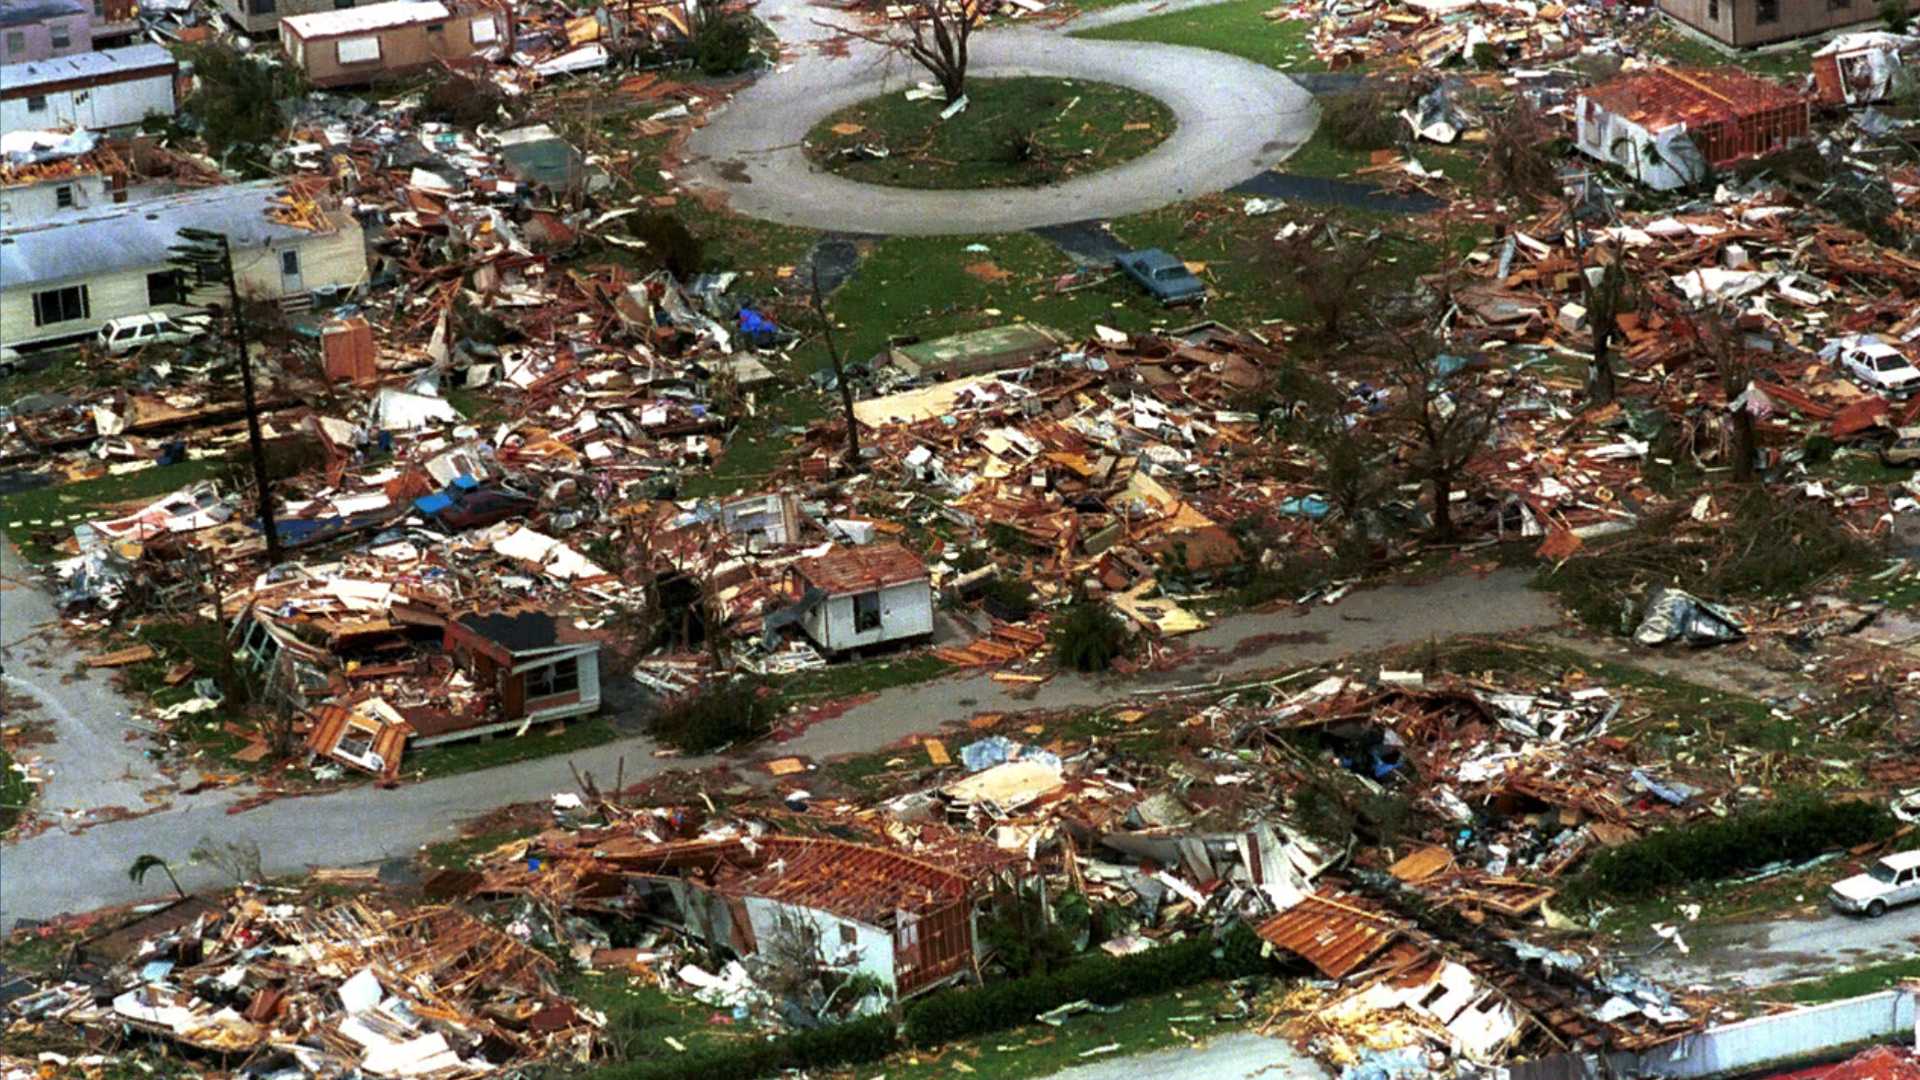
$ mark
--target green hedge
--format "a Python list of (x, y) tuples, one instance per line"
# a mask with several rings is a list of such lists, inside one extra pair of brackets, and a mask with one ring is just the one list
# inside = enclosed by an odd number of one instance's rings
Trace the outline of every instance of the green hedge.
[(890, 1016), (872, 1017), (765, 1041), (726, 1043), (604, 1068), (595, 1073), (596, 1080), (710, 1080), (761, 1077), (787, 1069), (821, 1069), (877, 1061), (909, 1044), (927, 1047), (966, 1037), (1029, 1024), (1037, 1014), (1082, 999), (1109, 1005), (1214, 979), (1237, 977), (1266, 971), (1268, 964), (1258, 939), (1247, 928), (1238, 925), (1223, 939), (1195, 938), (1124, 957), (1090, 956), (1057, 973), (937, 993), (916, 1001), (906, 1011), (904, 1043)]
[(974, 1035), (1029, 1024), (1037, 1014), (1083, 999), (1106, 1005), (1199, 983), (1210, 979), (1254, 974), (1266, 968), (1258, 943), (1249, 930), (1239, 926), (1220, 944), (1205, 936), (1118, 958), (1104, 955), (1090, 956), (1055, 974), (987, 984), (981, 987), (932, 995), (913, 1004), (905, 1015), (905, 1036), (915, 1046), (929, 1047)]
[(1832, 801), (1813, 795), (1800, 795), (1780, 800), (1722, 818), (1655, 832), (1635, 842), (1596, 854), (1580, 878), (1580, 885), (1588, 892), (1617, 897), (1646, 896), (1663, 889), (1736, 876), (1777, 861), (1802, 862), (1829, 851), (1885, 839), (1898, 825), (1885, 806), (1861, 801)]
[(700, 1047), (685, 1052), (604, 1068), (596, 1073), (599, 1080), (717, 1080), (766, 1076), (788, 1069), (824, 1069), (879, 1060), (900, 1047), (892, 1018), (883, 1015), (801, 1032), (775, 1039), (753, 1042), (734, 1042)]

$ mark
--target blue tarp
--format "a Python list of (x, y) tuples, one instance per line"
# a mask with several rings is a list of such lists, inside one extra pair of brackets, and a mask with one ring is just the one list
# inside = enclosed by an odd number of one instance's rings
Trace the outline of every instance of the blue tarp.
[(473, 490), (479, 488), (479, 482), (472, 476), (465, 474), (460, 474), (453, 479), (449, 486), (463, 490)]
[(1281, 513), (1291, 516), (1304, 516), (1317, 520), (1324, 518), (1331, 512), (1331, 503), (1320, 495), (1309, 495), (1304, 497), (1290, 497), (1282, 500), (1279, 507)]
[(750, 335), (771, 335), (777, 333), (778, 329), (777, 325), (749, 307), (741, 307), (738, 315), (740, 332)]
[(435, 515), (451, 506), (453, 502), (452, 498), (444, 493), (436, 493), (415, 499), (413, 504), (418, 511), (429, 516)]

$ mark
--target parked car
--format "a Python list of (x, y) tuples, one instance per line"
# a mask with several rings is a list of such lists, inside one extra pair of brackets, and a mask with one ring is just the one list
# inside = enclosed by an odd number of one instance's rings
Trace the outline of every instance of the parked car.
[(0, 347), (0, 378), (10, 376), (20, 369), (22, 362), (21, 354), (15, 349), (11, 347)]
[(1838, 911), (1878, 918), (1893, 907), (1920, 900), (1920, 850), (1883, 856), (1864, 873), (1841, 880), (1830, 887), (1830, 903)]
[(1920, 466), (1920, 427), (1899, 428), (1893, 436), (1879, 447), (1878, 454), (1880, 462), (1887, 467), (1910, 467)]
[(204, 316), (172, 316), (162, 312), (150, 312), (142, 315), (123, 317), (109, 321), (97, 332), (98, 343), (110, 354), (118, 356), (156, 344), (183, 344), (205, 336), (210, 330), (211, 320)]
[(1878, 335), (1857, 333), (1831, 342), (1820, 353), (1821, 357), (1836, 363), (1853, 378), (1870, 389), (1895, 396), (1906, 396), (1920, 389), (1920, 370), (1901, 350)]
[(537, 500), (513, 492), (490, 489), (474, 489), (448, 495), (449, 502), (431, 515), (447, 531), (458, 531), (481, 527), (530, 513), (537, 507)]
[(1117, 267), (1164, 305), (1201, 302), (1206, 296), (1206, 286), (1180, 260), (1160, 249), (1145, 249), (1120, 255), (1114, 260)]

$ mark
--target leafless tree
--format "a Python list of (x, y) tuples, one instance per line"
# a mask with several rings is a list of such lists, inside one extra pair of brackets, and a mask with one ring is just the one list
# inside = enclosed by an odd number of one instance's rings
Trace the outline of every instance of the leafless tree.
[(892, 52), (910, 59), (928, 72), (940, 86), (948, 102), (956, 101), (965, 94), (970, 38), (985, 14), (977, 0), (909, 0), (907, 12), (886, 29), (876, 30), (836, 27), (858, 38), (883, 46)]
[(1364, 284), (1376, 273), (1381, 236), (1377, 231), (1360, 237), (1341, 229), (1338, 218), (1325, 214), (1309, 215), (1285, 236), (1262, 245), (1256, 252), (1256, 264), (1270, 277), (1293, 284), (1315, 321), (1318, 336), (1328, 342), (1339, 340), (1351, 316), (1365, 306)]
[(1402, 331), (1389, 334), (1381, 375), (1391, 393), (1389, 421), (1399, 441), (1406, 475), (1427, 487), (1433, 504), (1431, 537), (1438, 542), (1450, 542), (1455, 536), (1450, 497), (1461, 485), (1469, 465), (1484, 451), (1498, 416), (1498, 402), (1483, 391), (1471, 369), (1446, 373), (1441, 363), (1442, 341), (1428, 331)]
[(1731, 441), (1730, 453), (1734, 481), (1749, 484), (1756, 478), (1755, 458), (1756, 454), (1755, 409), (1749, 396), (1754, 372), (1752, 359), (1740, 346), (1737, 331), (1724, 313), (1712, 313), (1693, 321), (1693, 329), (1701, 348), (1713, 364), (1730, 411)]
[(833, 332), (832, 319), (826, 309), (824, 294), (821, 286), (818, 257), (812, 259), (811, 274), (811, 305), (820, 324), (844, 410), (848, 444), (848, 469), (858, 471), (861, 467), (859, 425), (855, 415), (852, 388), (845, 374), (843, 359)]
[(1617, 249), (1603, 256), (1597, 282), (1586, 271), (1581, 275), (1592, 337), (1592, 349), (1587, 388), (1589, 402), (1594, 405), (1604, 405), (1613, 401), (1616, 395), (1616, 382), (1610, 347), (1618, 332), (1618, 316), (1632, 306), (1626, 275)]

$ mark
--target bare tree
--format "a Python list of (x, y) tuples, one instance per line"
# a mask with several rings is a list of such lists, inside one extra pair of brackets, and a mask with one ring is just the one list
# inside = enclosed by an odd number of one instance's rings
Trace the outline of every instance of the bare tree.
[(1498, 402), (1485, 393), (1470, 370), (1447, 370), (1439, 340), (1425, 331), (1392, 333), (1382, 374), (1392, 393), (1389, 417), (1402, 449), (1402, 464), (1408, 476), (1427, 487), (1433, 504), (1431, 537), (1436, 541), (1449, 542), (1456, 536), (1451, 509), (1451, 494), (1462, 485), (1467, 468), (1484, 451), (1498, 416)]
[(1754, 370), (1751, 358), (1740, 348), (1737, 333), (1730, 324), (1712, 314), (1694, 321), (1694, 332), (1701, 347), (1714, 364), (1729, 411), (1732, 433), (1730, 453), (1734, 481), (1748, 484), (1756, 478), (1756, 444), (1755, 425), (1756, 401), (1751, 395)]
[(1377, 231), (1360, 237), (1343, 231), (1336, 216), (1314, 213), (1286, 233), (1256, 250), (1256, 264), (1269, 276), (1293, 284), (1316, 322), (1316, 334), (1325, 341), (1339, 341), (1344, 326), (1365, 304), (1364, 284), (1376, 273), (1381, 236)]
[(820, 281), (818, 257), (811, 259), (811, 305), (820, 323), (844, 409), (847, 432), (849, 469), (857, 471), (861, 468), (859, 437), (859, 424), (855, 415), (852, 390), (844, 369), (843, 359), (833, 333), (832, 320), (826, 309), (824, 295)]
[(1582, 280), (1592, 338), (1592, 349), (1587, 388), (1589, 402), (1594, 405), (1604, 405), (1613, 401), (1616, 395), (1616, 382), (1610, 347), (1618, 332), (1618, 316), (1631, 307), (1626, 275), (1617, 249), (1608, 255), (1602, 257), (1598, 282), (1583, 271)]
[(947, 101), (956, 101), (965, 94), (970, 38), (985, 14), (977, 0), (910, 0), (907, 12), (882, 31), (833, 26), (853, 36), (882, 46), (894, 53), (905, 56), (927, 71), (940, 86)]

